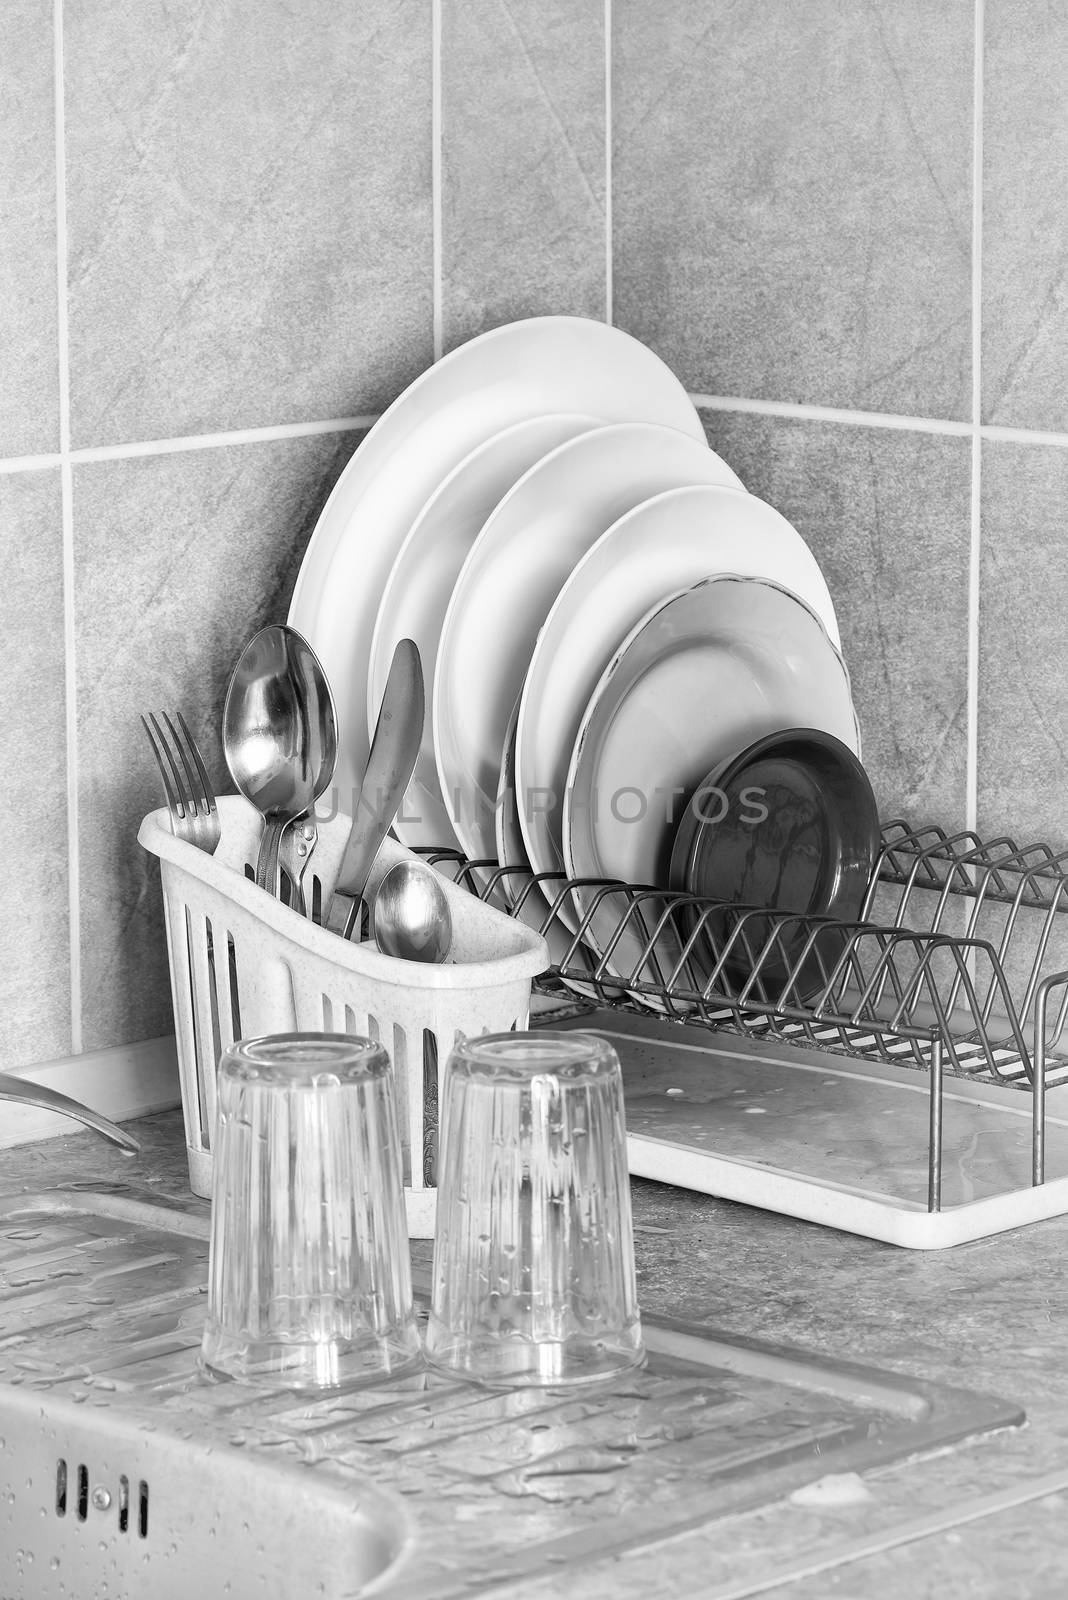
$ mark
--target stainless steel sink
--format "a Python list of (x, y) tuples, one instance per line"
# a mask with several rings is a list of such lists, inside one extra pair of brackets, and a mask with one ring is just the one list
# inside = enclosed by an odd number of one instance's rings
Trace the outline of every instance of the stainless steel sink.
[(4, 1594), (41, 1598), (151, 1595), (162, 1600), (187, 1600), (190, 1595), (245, 1597), (361, 1594), (396, 1562), (411, 1540), (404, 1506), (367, 1483), (312, 1482), (298, 1469), (226, 1450), (186, 1432), (155, 1431), (116, 1409), (36, 1390), (7, 1388), (0, 1401), (0, 1429), (8, 1477), (0, 1510), (0, 1560)]
[(646, 1324), (648, 1363), (623, 1381), (580, 1391), (492, 1392), (422, 1374), (395, 1383), (314, 1399), (205, 1381), (194, 1366), (206, 1302), (208, 1212), (200, 1201), (166, 1203), (122, 1185), (74, 1187), (0, 1198), (0, 1594), (20, 1600), (129, 1596), (338, 1597), (380, 1592), (396, 1600), (482, 1593), (564, 1565), (569, 1570), (774, 1500), (829, 1472), (859, 1471), (1024, 1420), (1017, 1406), (650, 1318)]

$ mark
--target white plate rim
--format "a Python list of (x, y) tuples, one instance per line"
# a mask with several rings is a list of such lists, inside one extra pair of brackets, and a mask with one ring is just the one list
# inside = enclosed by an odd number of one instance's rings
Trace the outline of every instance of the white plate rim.
[[(419, 551), (434, 535), (440, 536), (440, 522), (434, 527), (442, 505), (454, 494), (459, 483), (474, 495), (476, 485), (467, 483), (478, 466), (509, 445), (538, 434), (573, 432), (545, 447), (545, 453), (598, 426), (598, 419), (583, 412), (553, 412), (522, 419), (492, 433), (459, 461), (433, 491), (409, 529), (393, 561), (379, 603), (368, 653), (366, 715), (368, 742), (373, 738), (392, 655), (385, 638), (398, 606), (398, 591)], [(422, 748), (406, 797), (409, 806), (428, 806), (430, 814), (406, 817), (403, 805), (393, 829), (404, 844), (463, 847), (441, 790), (434, 756)], [(424, 732), (424, 743), (432, 732), (434, 675), (436, 670), (437, 640), (431, 650), (424, 648), (426, 641), (409, 628), (403, 636), (412, 637), (419, 648), (424, 681), (426, 713), (432, 727)], [(345, 688), (335, 697), (346, 706)]]
[[(475, 599), (481, 595), (485, 580), (479, 578), (490, 552), (503, 540), (505, 550), (514, 545), (516, 516), (524, 531), (532, 526), (526, 518), (526, 502), (534, 495), (545, 495), (547, 503), (569, 490), (566, 480), (595, 469), (602, 474), (610, 464), (600, 457), (632, 451), (636, 438), (646, 445), (660, 445), (674, 451), (686, 446), (693, 450), (695, 463), (703, 454), (723, 481), (719, 486), (745, 494), (745, 485), (729, 465), (703, 440), (661, 423), (632, 421), (604, 424), (558, 446), (520, 478), (488, 518), (458, 575), (442, 625), (434, 671), (430, 714), (439, 789), (458, 839), (469, 855), (481, 855), (489, 844), (489, 829), (480, 830), (476, 819), (458, 816), (450, 798), (460, 777), (472, 784), (475, 805), (489, 806), (494, 796), (479, 786), (476, 775), (479, 755), (492, 749), (494, 769), (504, 750), (504, 730), (496, 729), (500, 739), (486, 737), (485, 729), (465, 744), (460, 737), (462, 725), (453, 715), (452, 704), (464, 696), (464, 681), (456, 665), (460, 635)], [(508, 586), (498, 596), (481, 598), (482, 608), (502, 600), (506, 607), (497, 638), (504, 636), (516, 611), (507, 609)], [(611, 519), (594, 528), (585, 546), (586, 551), (619, 517), (609, 515)], [(634, 506), (652, 496), (636, 484)], [(495, 648), (490, 667), (501, 668), (500, 643)], [(678, 487), (689, 485), (680, 457)], [(552, 527), (551, 510), (544, 517)], [(522, 679), (515, 685), (518, 696)]]
[[(658, 520), (688, 500), (736, 510), (768, 522), (795, 552), (814, 590), (820, 591), (822, 604), (814, 608), (836, 649), (840, 649), (840, 638), (832, 599), (816, 559), (798, 530), (772, 506), (750, 494), (707, 486), (671, 490), (643, 502), (615, 522), (593, 545), (562, 588), (539, 633), (521, 697), (516, 746), (516, 779), (520, 796), (546, 791), (557, 793), (570, 761), (573, 743), (563, 751), (549, 783), (543, 771), (531, 771), (530, 728), (540, 694), (540, 681), (562, 619), (611, 549), (640, 523)], [(757, 546), (751, 563), (717, 555), (714, 534), (709, 541), (709, 567), (686, 583), (667, 580), (666, 593), (719, 573), (740, 571), (742, 576), (767, 577), (796, 593), (796, 576), (788, 578), (756, 563)], [(519, 814), (528, 856), (535, 871), (555, 871), (562, 865), (562, 839), (551, 840), (533, 823), (527, 803), (520, 801)], [(622, 632), (628, 633), (636, 622), (632, 617)], [(602, 660), (597, 672), (597, 680), (606, 665)], [(616, 637), (609, 653), (613, 653), (620, 640)], [(582, 714), (574, 719), (576, 731)], [(775, 557), (782, 566), (782, 552)]]
[[(831, 639), (818, 613), (801, 596), (775, 580), (736, 573), (720, 573), (679, 588), (652, 607), (621, 643), (606, 666), (585, 709), (569, 764), (562, 802), (562, 838), (565, 870), (570, 878), (611, 876), (600, 869), (604, 866), (599, 855), (597, 868), (584, 865), (575, 858), (573, 832), (573, 800), (586, 753), (610, 692), (615, 693), (619, 674), (625, 670), (626, 657), (635, 649), (643, 634), (667, 612), (698, 592), (729, 584), (753, 585), (782, 595), (811, 619), (825, 644), (829, 660), (833, 659), (841, 674), (844, 696), (852, 717), (852, 738), (848, 743), (855, 756), (861, 758), (861, 731), (853, 699), (851, 677), (842, 652)], [(818, 728), (823, 725), (817, 720), (810, 725)]]
[[(506, 418), (517, 421), (546, 409), (579, 409), (612, 421), (612, 393), (603, 375), (621, 363), (642, 376), (643, 404), (663, 405), (664, 419), (702, 439), (705, 435), (697, 410), (679, 379), (650, 348), (615, 326), (580, 316), (532, 317), (500, 325), (453, 349), (409, 384), (374, 423), (340, 474), (318, 518), (301, 561), (287, 619), (316, 648), (336, 694), (339, 677), (349, 678), (348, 691), (359, 708), (365, 704), (370, 637), (385, 575), (418, 505), (408, 504), (391, 536), (370, 541), (383, 568), (379, 581), (363, 567), (362, 583), (347, 583), (357, 563), (360, 510), (377, 484), (380, 493), (404, 479), (404, 459), (421, 442), (440, 437), (446, 408), (461, 443), (452, 451), (445, 450), (436, 479)], [(340, 742), (338, 783), (361, 780), (369, 746), (362, 717)], [(576, 351), (574, 371), (588, 388), (576, 394), (576, 383), (544, 383), (545, 345)], [(588, 402), (595, 382), (603, 385), (606, 407)], [(502, 393), (525, 397), (501, 412)], [(420, 506), (435, 484), (424, 484), (417, 491)], [(489, 427), (484, 420), (487, 408), (493, 413)]]

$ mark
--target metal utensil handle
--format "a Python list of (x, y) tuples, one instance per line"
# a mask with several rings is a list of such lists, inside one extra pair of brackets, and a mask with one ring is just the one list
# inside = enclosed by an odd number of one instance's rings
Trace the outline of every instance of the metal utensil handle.
[(405, 638), (395, 647), (353, 821), (337, 882), (341, 893), (335, 892), (323, 921), (329, 930), (343, 935), (351, 910), (344, 900), (360, 900), (381, 844), (392, 825), (415, 766), (422, 740), (425, 706), (423, 675), (417, 645)]
[(140, 1151), (141, 1145), (136, 1138), (99, 1113), (63, 1093), (28, 1080), (23, 1080), (6, 1073), (0, 1073), (0, 1100), (29, 1104), (65, 1115), (99, 1132), (122, 1148), (132, 1152)]
[(306, 919), (311, 916), (311, 908), (303, 884), (304, 875), (318, 840), (317, 824), (313, 815), (309, 814), (289, 824), (282, 835), (279, 848), (279, 860), (282, 874), (289, 884), (290, 902), (293, 908), (299, 910)]
[(287, 818), (268, 818), (261, 838), (257, 862), (256, 881), (258, 886), (265, 889), (277, 899), (279, 895), (280, 879), (279, 851), (283, 832), (291, 820)]
[(361, 897), (355, 897), (336, 890), (331, 900), (326, 925), (329, 931), (335, 932), (342, 938), (351, 939), (358, 928), (360, 920)]

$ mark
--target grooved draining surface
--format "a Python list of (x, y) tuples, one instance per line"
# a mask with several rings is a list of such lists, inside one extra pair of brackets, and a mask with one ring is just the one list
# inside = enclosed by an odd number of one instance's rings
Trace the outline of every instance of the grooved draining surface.
[[(86, 1561), (103, 1561), (118, 1591), (148, 1564), (155, 1582), (211, 1574), (240, 1525), (271, 1572), (294, 1544), (280, 1540), (279, 1503), (304, 1522), (303, 1558), (309, 1593), (353, 1594), (354, 1573), (381, 1574), (391, 1596), (467, 1594), (604, 1559), (776, 1499), (829, 1472), (858, 1472), (1022, 1420), (1020, 1409), (994, 1400), (649, 1317), (646, 1368), (604, 1387), (568, 1391), (492, 1392), (426, 1375), (316, 1400), (207, 1382), (194, 1366), (206, 1302), (208, 1213), (201, 1202), (159, 1201), (151, 1190), (120, 1183), (77, 1185), (9, 1195), (0, 1202), (0, 1434), (6, 1435), (0, 1548), (19, 1551), (20, 1595), (45, 1594), (31, 1582), (76, 1560), (81, 1582), (88, 1581)], [(67, 1463), (65, 1513), (56, 1513), (56, 1470)], [(144, 1532), (121, 1520), (123, 1498), (144, 1519)], [(77, 1543), (78, 1523), (94, 1536)]]

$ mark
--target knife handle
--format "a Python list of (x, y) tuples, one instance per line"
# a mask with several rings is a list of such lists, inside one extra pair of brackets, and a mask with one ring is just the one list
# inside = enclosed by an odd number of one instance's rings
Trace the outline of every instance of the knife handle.
[(327, 930), (345, 939), (350, 939), (358, 924), (360, 907), (362, 903), (361, 897), (349, 895), (341, 891), (335, 890), (331, 898), (325, 925)]

